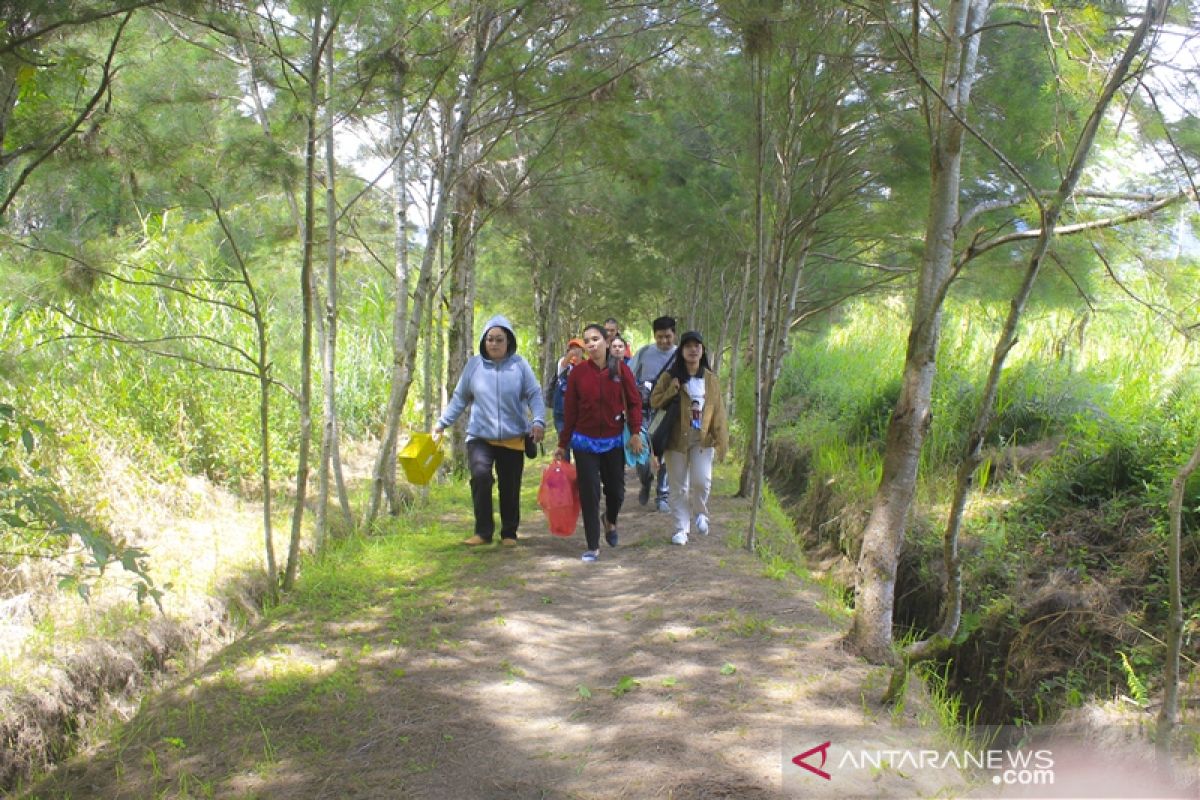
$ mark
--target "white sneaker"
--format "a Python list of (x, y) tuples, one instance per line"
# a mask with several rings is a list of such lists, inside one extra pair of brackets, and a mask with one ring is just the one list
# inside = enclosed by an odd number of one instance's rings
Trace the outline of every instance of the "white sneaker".
[(671, 540), (673, 544), (680, 545), (686, 545), (688, 538), (687, 533), (683, 532), (678, 532), (673, 535)]
[(707, 516), (703, 514), (697, 515), (695, 523), (697, 531), (702, 535), (708, 535), (709, 531), (709, 522)]

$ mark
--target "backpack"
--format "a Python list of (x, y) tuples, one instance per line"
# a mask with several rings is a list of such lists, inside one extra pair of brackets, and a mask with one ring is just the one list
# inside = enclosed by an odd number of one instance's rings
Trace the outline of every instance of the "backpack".
[(569, 365), (551, 379), (546, 391), (547, 399), (547, 403), (553, 409), (553, 413), (558, 417), (562, 416), (564, 412), (564, 400), (568, 377), (572, 366), (573, 365)]

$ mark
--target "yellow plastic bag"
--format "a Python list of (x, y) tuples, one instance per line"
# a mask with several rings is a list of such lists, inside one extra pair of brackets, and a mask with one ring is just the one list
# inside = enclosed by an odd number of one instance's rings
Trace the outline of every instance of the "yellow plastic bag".
[(443, 459), (443, 452), (441, 446), (441, 438), (427, 433), (414, 432), (409, 434), (407, 441), (398, 453), (398, 461), (410, 483), (418, 485), (428, 484), (435, 474)]

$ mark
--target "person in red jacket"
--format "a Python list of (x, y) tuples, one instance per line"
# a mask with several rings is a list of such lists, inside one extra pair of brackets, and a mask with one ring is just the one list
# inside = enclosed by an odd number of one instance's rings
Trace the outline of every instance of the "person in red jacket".
[(624, 496), (624, 451), (622, 434), (628, 416), (629, 430), (635, 431), (628, 444), (634, 454), (641, 453), (641, 400), (633, 374), (624, 363), (610, 355), (604, 327), (593, 323), (584, 329), (583, 337), (586, 359), (570, 371), (564, 401), (564, 424), (560, 432), (554, 459), (564, 459), (569, 446), (575, 459), (587, 548), (582, 557), (584, 562), (596, 562), (599, 553), (600, 521), (599, 505), (602, 485), (605, 504), (605, 539), (612, 548), (618, 545), (617, 520)]

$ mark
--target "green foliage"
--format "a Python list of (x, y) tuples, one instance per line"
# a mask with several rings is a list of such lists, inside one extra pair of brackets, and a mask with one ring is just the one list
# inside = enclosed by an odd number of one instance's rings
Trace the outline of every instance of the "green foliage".
[[(966, 692), (954, 714), (977, 705), (989, 722), (1045, 721), (1095, 695), (1148, 696), (1161, 649), (1145, 640), (1120, 657), (1134, 629), (1154, 632), (1162, 623), (1165, 598), (1164, 523), (1170, 481), (1200, 437), (1200, 383), (1192, 344), (1168, 339), (1153, 316), (1109, 305), (1104, 313), (1034, 312), (1001, 378), (996, 413), (983, 441), (988, 470), (969, 503), (963, 541), (966, 608), (955, 643), (957, 663), (944, 692)], [(864, 304), (818, 335), (800, 335), (778, 384), (775, 414), (791, 422), (781, 433), (809, 455), (800, 523), (808, 523), (810, 509), (834, 507), (839, 515), (867, 502), (879, 485), (878, 459), (896, 380), (887, 346), (903, 340), (905, 320)], [(972, 303), (967, 307), (949, 303), (933, 396), (933, 422), (923, 454), (919, 503), (905, 549), (911, 585), (938, 585), (943, 515), (955, 467), (979, 401), (979, 388), (990, 360), (989, 335), (998, 326), (1002, 308)], [(1120, 622), (1090, 605), (1091, 590), (1120, 599), (1129, 616)], [(1198, 519), (1200, 480), (1188, 484), (1184, 525), (1190, 532)], [(1004, 663), (1035, 658), (1036, 676), (1004, 675)], [(1200, 608), (1200, 593), (1185, 587), (1185, 616)], [(824, 545), (827, 532), (801, 530), (796, 537)], [(926, 597), (920, 613), (936, 613), (936, 597)], [(1038, 594), (1046, 586), (1063, 586), (1062, 593)], [(1026, 608), (1062, 596), (1048, 607)], [(932, 630), (933, 617), (916, 623)], [(828, 519), (813, 512), (813, 526)], [(1054, 639), (1054, 648), (1035, 645)]]
[(1130, 695), (1139, 705), (1144, 707), (1149, 701), (1149, 694), (1146, 684), (1138, 674), (1127, 653), (1123, 651), (1118, 653)]
[[(51, 433), (45, 423), (27, 416), (9, 404), (0, 403), (0, 548), (6, 550), (3, 561), (38, 557), (55, 559), (63, 567), (59, 588), (76, 592), (83, 598), (88, 598), (92, 582), (115, 563), (135, 577), (133, 586), (139, 604), (149, 598), (159, 605), (163, 590), (156, 587), (147, 570), (147, 553), (67, 513), (60, 500), (61, 492), (37, 453), (38, 441)], [(82, 557), (76, 557), (76, 546), (82, 546)]]

